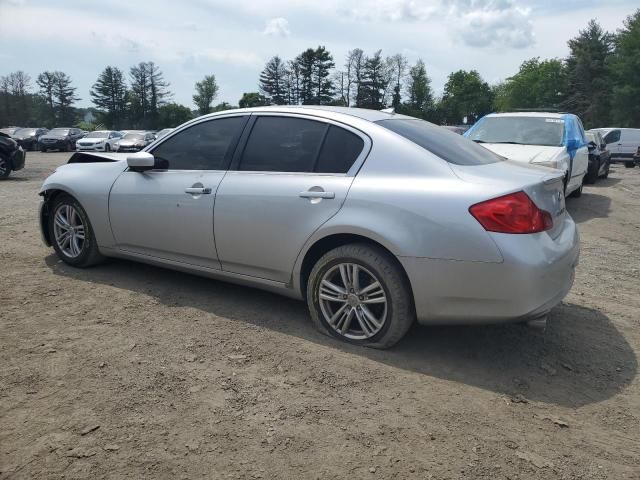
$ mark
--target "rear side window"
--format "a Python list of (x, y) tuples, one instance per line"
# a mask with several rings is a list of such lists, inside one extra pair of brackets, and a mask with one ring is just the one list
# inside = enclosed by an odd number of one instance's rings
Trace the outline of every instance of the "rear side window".
[(255, 123), (245, 147), (238, 170), (249, 171), (304, 172), (312, 172), (314, 165), (327, 129), (327, 124), (311, 120), (289, 117), (259, 117)]
[(186, 129), (167, 139), (151, 152), (157, 160), (159, 168), (178, 170), (222, 170), (226, 169), (238, 138), (248, 117), (237, 116), (233, 117), (216, 119), (200, 123)]
[(481, 165), (493, 163), (504, 159), (487, 149), (464, 137), (448, 130), (425, 121), (416, 119), (392, 119), (375, 122), (409, 140), (450, 163), (458, 165)]
[(322, 173), (346, 173), (351, 167), (361, 153), (364, 147), (364, 141), (358, 136), (351, 132), (337, 126), (331, 125), (328, 132), (319, 155), (314, 171)]

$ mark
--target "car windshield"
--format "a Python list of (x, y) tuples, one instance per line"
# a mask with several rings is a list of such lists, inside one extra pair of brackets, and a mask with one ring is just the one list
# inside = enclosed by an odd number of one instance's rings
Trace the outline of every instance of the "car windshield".
[(55, 128), (56, 129), (52, 129), (49, 133), (49, 135), (53, 135), (64, 136), (68, 135), (69, 131), (69, 129)]
[(474, 143), (462, 136), (451, 131), (428, 122), (416, 119), (391, 119), (377, 121), (376, 123), (400, 135), (450, 163), (460, 165), (481, 165), (493, 163), (503, 160), (503, 158), (484, 148)]
[(85, 138), (106, 138), (109, 136), (109, 132), (107, 131), (93, 131), (95, 132), (91, 132), (86, 135)]
[(144, 135), (139, 133), (128, 133), (122, 138), (126, 139), (135, 140), (140, 140), (144, 139)]
[(33, 128), (21, 128), (14, 132), (14, 135), (18, 136), (21, 135), (28, 136), (35, 135), (36, 130)]
[(543, 146), (562, 146), (564, 131), (564, 120), (556, 118), (513, 116), (485, 117), (471, 129), (468, 138), (479, 143), (536, 145)]

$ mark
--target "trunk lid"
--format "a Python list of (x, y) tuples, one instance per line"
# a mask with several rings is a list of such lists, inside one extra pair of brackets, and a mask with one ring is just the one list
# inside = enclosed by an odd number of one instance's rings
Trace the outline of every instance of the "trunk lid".
[(493, 198), (520, 190), (524, 191), (539, 208), (545, 210), (551, 214), (553, 221), (553, 228), (547, 232), (554, 239), (561, 233), (566, 215), (568, 215), (565, 204), (564, 187), (564, 173), (560, 170), (556, 170), (507, 160), (490, 164), (473, 166), (450, 165), (455, 175), (464, 181), (476, 184), (491, 185), (493, 188), (487, 192), (487, 199)]

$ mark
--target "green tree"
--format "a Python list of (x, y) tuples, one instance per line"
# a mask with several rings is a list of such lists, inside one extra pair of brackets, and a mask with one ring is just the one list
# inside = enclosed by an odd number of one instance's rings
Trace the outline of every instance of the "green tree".
[(640, 9), (624, 20), (624, 28), (618, 31), (615, 42), (616, 49), (611, 64), (614, 80), (612, 106), (613, 118), (617, 126), (640, 128)]
[(331, 102), (334, 89), (333, 81), (330, 76), (331, 70), (335, 65), (332, 57), (328, 50), (323, 46), (318, 46), (315, 50), (311, 48), (306, 50), (296, 57), (295, 62), (299, 80), (298, 85), (299, 101), (305, 105), (323, 105)]
[(558, 109), (566, 98), (567, 86), (567, 79), (566, 68), (560, 59), (541, 60), (537, 57), (524, 61), (517, 73), (492, 90), (495, 97), (495, 108), (500, 111), (505, 111), (521, 109)]
[(222, 102), (212, 108), (212, 112), (215, 112), (229, 110), (239, 108), (226, 102)]
[(408, 63), (407, 58), (400, 54), (396, 54), (389, 58), (389, 63), (393, 81), (392, 107), (397, 110), (401, 107), (401, 102), (402, 98), (401, 91), (404, 80), (407, 73)]
[(493, 94), (489, 86), (482, 78), (478, 72), (474, 70), (468, 71), (460, 70), (450, 74), (444, 88), (441, 106), (444, 115), (444, 119), (447, 123), (456, 124), (462, 123), (466, 117), (468, 123), (473, 123), (480, 117), (490, 112), (493, 102)]
[(380, 49), (371, 57), (366, 58), (360, 82), (360, 99), (358, 103), (359, 107), (379, 110), (385, 107), (385, 93), (389, 84), (389, 70), (388, 63), (384, 61)]
[(286, 81), (286, 68), (284, 63), (280, 57), (276, 55), (268, 61), (260, 75), (259, 84), (260, 91), (264, 93), (270, 99), (271, 103), (278, 105), (282, 105), (287, 103)]
[(257, 92), (249, 92), (247, 93), (243, 93), (242, 97), (239, 101), (239, 108), (247, 108), (268, 105), (268, 99), (263, 95)]
[(58, 122), (62, 125), (71, 125), (75, 119), (75, 113), (73, 109), (73, 104), (80, 99), (75, 93), (77, 88), (72, 86), (72, 80), (65, 72), (55, 71), (54, 76), (53, 90), (54, 104), (56, 109)]
[(35, 83), (38, 85), (40, 94), (45, 101), (48, 108), (48, 112), (46, 120), (46, 124), (48, 127), (52, 127), (56, 124), (56, 119), (54, 97), (54, 88), (56, 72), (46, 71), (39, 74)]
[(586, 29), (580, 31), (578, 36), (569, 40), (570, 54), (566, 60), (567, 82), (567, 96), (563, 106), (573, 113), (579, 115), (587, 128), (608, 125), (610, 120), (611, 98), (611, 79), (609, 74), (608, 63), (613, 50), (613, 36), (603, 30), (595, 20), (591, 20), (588, 24)]
[(193, 115), (190, 109), (186, 106), (174, 103), (167, 103), (158, 107), (158, 119), (157, 128), (174, 128), (192, 119)]
[(346, 59), (345, 66), (346, 81), (345, 94), (347, 106), (350, 106), (353, 102), (357, 107), (362, 100), (361, 95), (361, 83), (366, 57), (363, 50), (359, 48), (348, 51)]
[(161, 105), (165, 104), (172, 95), (168, 89), (169, 85), (164, 79), (162, 73), (157, 65), (153, 62), (142, 62), (130, 68), (130, 80), (131, 88), (129, 94), (131, 121), (135, 127), (149, 129), (156, 128), (158, 123), (158, 109)]
[(99, 76), (90, 91), (90, 95), (93, 103), (100, 111), (100, 121), (106, 125), (109, 129), (118, 129), (123, 128), (127, 112), (127, 89), (123, 72), (116, 67), (107, 66)]
[(400, 111), (406, 111), (407, 114), (421, 118), (429, 119), (434, 107), (434, 102), (433, 93), (431, 87), (431, 81), (427, 74), (425, 65), (422, 59), (418, 59), (415, 65), (410, 68), (407, 83), (407, 100)]
[(217, 96), (218, 92), (218, 86), (214, 75), (206, 75), (203, 80), (195, 83), (196, 94), (193, 95), (193, 102), (197, 107), (200, 115), (204, 115), (210, 113), (212, 109), (211, 105), (213, 101)]

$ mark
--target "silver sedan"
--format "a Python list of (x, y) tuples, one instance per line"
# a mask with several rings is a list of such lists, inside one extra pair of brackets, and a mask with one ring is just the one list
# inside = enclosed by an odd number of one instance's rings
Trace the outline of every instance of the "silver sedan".
[(377, 111), (327, 107), (270, 107), (219, 112), (190, 121), (135, 154), (77, 154), (43, 183), (40, 222), (45, 243), (52, 246), (63, 261), (77, 267), (89, 267), (110, 256), (131, 259), (257, 287), (307, 301), (313, 321), (321, 331), (352, 343), (379, 348), (389, 347), (401, 339), (415, 320), (423, 324), (462, 324), (521, 321), (543, 317), (564, 298), (572, 285), (579, 252), (579, 232), (565, 208), (562, 172), (508, 161), (467, 139), (429, 123), (406, 116)]

